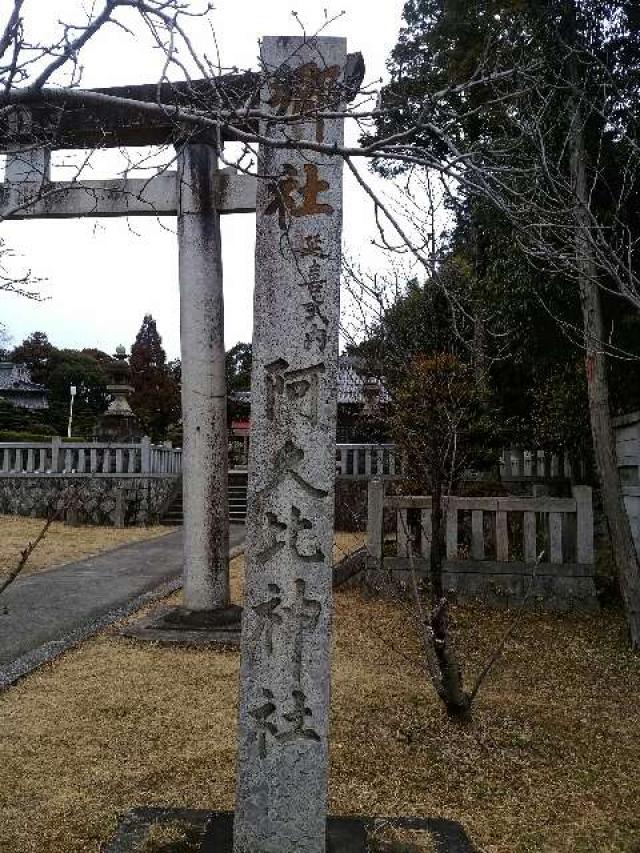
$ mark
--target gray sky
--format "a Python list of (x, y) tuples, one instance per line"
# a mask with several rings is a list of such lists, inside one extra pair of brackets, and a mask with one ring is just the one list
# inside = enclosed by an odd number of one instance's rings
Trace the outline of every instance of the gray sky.
[[(134, 218), (127, 219), (1, 223), (0, 235), (16, 253), (15, 268), (26, 267), (45, 280), (40, 289), (49, 299), (39, 304), (0, 292), (0, 318), (13, 342), (18, 344), (30, 331), (43, 330), (58, 347), (97, 347), (112, 353), (120, 342), (130, 347), (145, 313), (153, 313), (169, 357), (179, 356), (179, 312), (175, 223), (173, 219)], [(263, 35), (300, 34), (300, 27), (290, 13), (294, 8), (310, 32), (324, 21), (323, 6), (314, 0), (243, 0), (219, 0), (213, 16), (223, 65), (257, 68), (258, 38)], [(251, 338), (255, 216), (243, 214), (223, 217), (222, 229), (225, 288), (225, 334), (227, 347)], [(349, 50), (361, 50), (367, 66), (366, 82), (385, 75), (385, 61), (398, 36), (403, 0), (343, 0), (334, 7), (326, 7), (330, 16), (344, 9), (346, 13), (322, 34), (346, 36)], [(113, 27), (86, 50), (83, 86), (100, 86), (155, 81), (161, 60), (158, 52), (148, 49), (146, 39), (134, 40)], [(374, 269), (386, 261), (370, 243), (375, 234), (372, 205), (351, 177), (345, 173), (344, 245), (348, 253)], [(55, 0), (55, 13), (49, 21), (41, 16), (42, 0), (27, 0), (27, 15), (37, 9), (37, 21), (43, 32), (81, 6), (81, 0)], [(106, 160), (98, 164), (90, 177), (116, 177), (113, 163)], [(203, 48), (209, 32), (201, 31)]]

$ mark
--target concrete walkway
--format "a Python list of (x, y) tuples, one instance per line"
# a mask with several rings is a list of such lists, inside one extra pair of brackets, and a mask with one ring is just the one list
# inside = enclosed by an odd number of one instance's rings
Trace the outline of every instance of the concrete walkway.
[[(45, 646), (58, 645), (68, 636), (80, 639), (113, 620), (107, 617), (135, 609), (129, 606), (140, 598), (140, 606), (152, 597), (155, 590), (178, 588), (182, 568), (182, 530), (153, 539), (122, 546), (90, 558), (47, 571), (18, 578), (0, 597), (0, 684), (6, 682), (11, 664), (21, 658), (39, 656), (37, 652)], [(244, 542), (245, 528), (240, 525), (230, 525), (230, 548)], [(49, 659), (55, 655), (46, 655), (44, 659)], [(66, 648), (73, 643), (62, 643)]]

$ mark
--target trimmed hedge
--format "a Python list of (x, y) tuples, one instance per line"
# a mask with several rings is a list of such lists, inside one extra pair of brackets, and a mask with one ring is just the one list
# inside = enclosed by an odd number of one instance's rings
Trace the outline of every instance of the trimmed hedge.
[(52, 428), (51, 432), (33, 433), (35, 432), (4, 431), (0, 430), (0, 442), (31, 442), (35, 443), (50, 442), (52, 437), (56, 434)]

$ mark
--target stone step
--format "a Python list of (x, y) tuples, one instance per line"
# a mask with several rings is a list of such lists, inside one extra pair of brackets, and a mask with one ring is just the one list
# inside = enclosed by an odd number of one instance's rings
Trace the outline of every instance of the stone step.
[[(247, 490), (246, 475), (235, 475), (235, 482), (229, 484), (228, 495), (229, 518), (231, 522), (238, 523), (244, 523), (246, 519), (247, 509)], [(160, 523), (164, 525), (178, 525), (182, 524), (184, 520), (183, 511), (183, 502), (182, 493), (175, 496), (175, 498), (165, 513)]]

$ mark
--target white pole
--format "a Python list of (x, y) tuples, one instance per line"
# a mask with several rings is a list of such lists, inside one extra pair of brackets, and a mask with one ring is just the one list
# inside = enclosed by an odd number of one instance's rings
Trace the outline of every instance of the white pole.
[(72, 385), (70, 387), (70, 403), (67, 436), (70, 440), (72, 434), (73, 412), (74, 400), (77, 390), (76, 386)]

